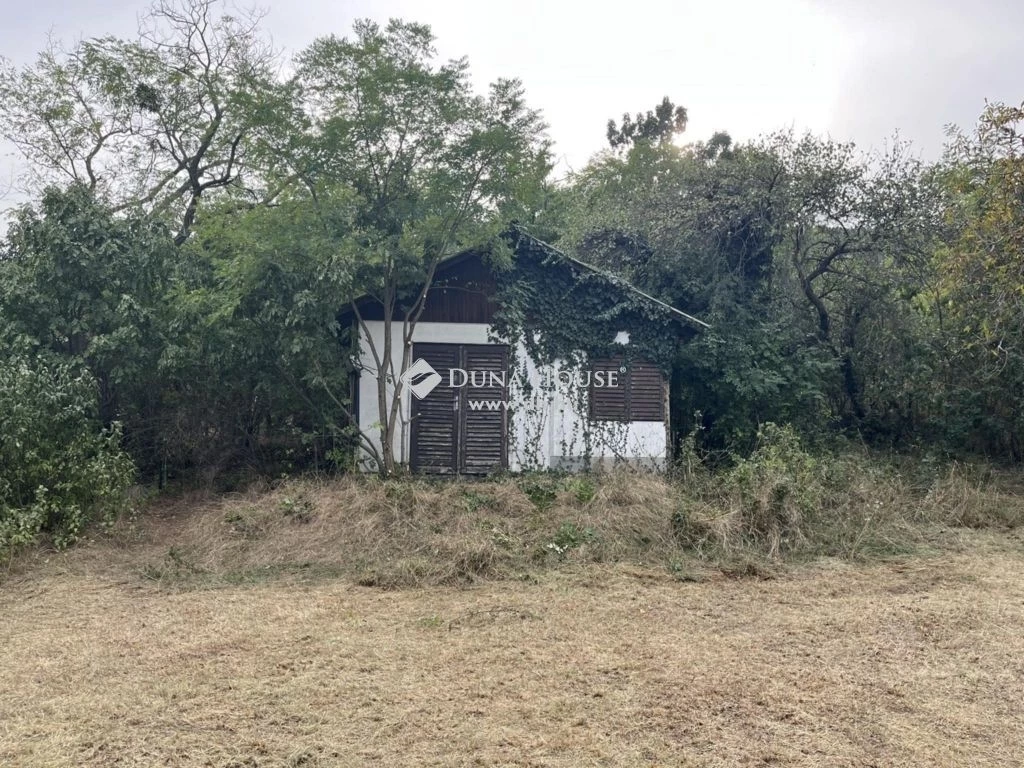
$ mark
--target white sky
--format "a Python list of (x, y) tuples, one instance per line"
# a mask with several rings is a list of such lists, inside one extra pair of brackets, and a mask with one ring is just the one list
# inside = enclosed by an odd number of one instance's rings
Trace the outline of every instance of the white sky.
[[(496, 3), (483, 0), (289, 0), (261, 0), (268, 13), (263, 25), (279, 47), (294, 53), (320, 34), (347, 34), (354, 18), (367, 16), (382, 21), (395, 16), (432, 25), (443, 57), (466, 56), (481, 87), (500, 75), (523, 79), (529, 103), (544, 112), (562, 169), (578, 168), (603, 145), (606, 119), (653, 107), (665, 94), (690, 111), (689, 139), (702, 139), (721, 129), (742, 140), (779, 128), (807, 129), (854, 141), (866, 148), (879, 147), (898, 130), (928, 159), (940, 153), (946, 123), (972, 124), (988, 99), (1019, 103), (1024, 97), (1024, 3), (1019, 0), (734, 0), (720, 3), (689, 0), (634, 0), (630, 2), (535, 0)], [(148, 0), (0, 0), (0, 54), (20, 64), (30, 61), (51, 33), (64, 40), (107, 34), (131, 36)], [(0, 185), (17, 173), (17, 158), (0, 157)]]

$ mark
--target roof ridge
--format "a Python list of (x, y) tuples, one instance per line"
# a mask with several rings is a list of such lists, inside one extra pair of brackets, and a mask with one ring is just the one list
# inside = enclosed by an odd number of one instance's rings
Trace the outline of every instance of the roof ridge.
[(637, 287), (627, 279), (577, 258), (536, 237), (520, 224), (514, 223), (510, 226), (516, 233), (527, 237), (532, 241), (558, 256), (605, 278), (609, 280), (614, 284), (618, 284), (654, 303), (675, 313), (684, 318), (705, 328), (711, 328), (710, 324), (695, 317), (651, 295)]

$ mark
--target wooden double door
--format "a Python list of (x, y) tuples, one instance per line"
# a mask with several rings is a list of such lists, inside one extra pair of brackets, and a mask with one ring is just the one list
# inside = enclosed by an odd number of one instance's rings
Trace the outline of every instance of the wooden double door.
[(508, 468), (508, 432), (509, 418), (507, 409), (509, 352), (506, 345), (414, 343), (413, 359), (424, 359), (441, 377), (441, 383), (421, 399), (413, 396), (411, 414), (411, 467), (416, 472), (448, 474), (484, 474)]

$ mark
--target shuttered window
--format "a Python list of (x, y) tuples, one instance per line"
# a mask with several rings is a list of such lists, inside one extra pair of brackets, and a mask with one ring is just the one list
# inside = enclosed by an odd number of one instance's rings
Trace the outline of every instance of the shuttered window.
[(629, 398), (628, 406), (630, 421), (663, 421), (665, 417), (665, 393), (664, 389), (665, 381), (661, 370), (656, 366), (645, 361), (634, 361), (628, 372), (629, 382), (628, 392)]
[[(411, 464), (414, 471), (432, 473), (484, 474), (507, 467), (508, 411), (505, 407), (477, 409), (470, 407), (470, 402), (484, 402), (507, 401), (508, 348), (504, 345), (474, 345), (415, 343), (412, 357), (424, 360), (442, 375), (442, 382), (422, 398), (412, 398), (411, 427)], [(449, 369), (460, 368), (473, 374), (473, 378), (460, 387), (450, 386)]]
[[(592, 361), (591, 368), (589, 393), (590, 421), (628, 421), (628, 375), (619, 370), (625, 363), (619, 359), (605, 358)], [(609, 382), (614, 378), (616, 386), (610, 386)]]
[[(658, 367), (644, 360), (626, 361), (623, 357), (595, 359), (591, 365), (589, 396), (590, 421), (663, 421), (665, 416), (664, 391), (664, 377)], [(613, 376), (616, 386), (610, 385)]]

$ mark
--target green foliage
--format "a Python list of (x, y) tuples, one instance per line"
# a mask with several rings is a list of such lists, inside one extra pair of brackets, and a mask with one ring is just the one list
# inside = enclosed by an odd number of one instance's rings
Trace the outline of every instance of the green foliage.
[(802, 521), (818, 512), (824, 501), (824, 491), (818, 462), (804, 450), (796, 433), (789, 427), (766, 423), (759, 429), (757, 447), (749, 457), (740, 459), (728, 472), (725, 481), (734, 490), (743, 509), (744, 534), (758, 540), (766, 542), (770, 553), (774, 553), (792, 548), (800, 535)]
[(819, 450), (812, 455), (792, 427), (766, 424), (759, 429), (757, 446), (750, 456), (736, 459), (730, 468), (713, 472), (700, 468), (686, 478), (670, 522), (677, 542), (706, 557), (727, 559), (730, 563), (747, 560), (755, 567), (758, 559), (768, 558), (774, 560), (824, 556), (850, 558), (898, 554), (911, 549), (918, 534), (911, 530), (913, 523), (944, 522), (949, 511), (934, 503), (921, 489), (931, 491), (939, 485), (936, 477), (917, 485), (908, 483), (890, 457), (880, 457), (847, 447), (837, 452)]
[(472, 513), (485, 509), (491, 508), (494, 504), (494, 499), (487, 494), (466, 488), (463, 493), (463, 501), (467, 510)]
[(936, 251), (937, 288), (924, 308), (944, 326), (940, 362), (936, 372), (943, 378), (949, 400), (947, 431), (951, 442), (1018, 460), (1024, 458), (1024, 275), (1021, 254), (1024, 250), (1024, 208), (1021, 191), (1024, 187), (1024, 108), (997, 104), (988, 105), (973, 134), (954, 133), (945, 160), (936, 175), (945, 195), (944, 216), (945, 234), (943, 246)]
[[(102, 418), (124, 417), (130, 441), (147, 435), (138, 451), (147, 469), (204, 465), (215, 473), (227, 465), (263, 463), (261, 453), (273, 453), (288, 470), (304, 455), (339, 457), (359, 434), (352, 419), (349, 386), (353, 346), (338, 322), (338, 311), (355, 296), (371, 295), (415, 325), (437, 262), (463, 248), (492, 240), (511, 218), (528, 218), (540, 207), (550, 162), (544, 124), (516, 80), (498, 79), (483, 96), (474, 92), (465, 60), (439, 64), (429, 27), (395, 20), (385, 27), (359, 20), (351, 38), (324, 37), (301, 53), (289, 81), (275, 74), (274, 57), (251, 14), (219, 15), (211, 0), (159, 3), (141, 23), (140, 40), (89, 39), (68, 50), (52, 45), (33, 67), (0, 71), (0, 130), (33, 164), (37, 185), (51, 178), (74, 179), (68, 192), (47, 191), (40, 206), (22, 212), (9, 240), (11, 263), (2, 276), (8, 305), (0, 308), (0, 346), (28, 350), (43, 346), (87, 363), (101, 384)], [(396, 378), (388, 341), (379, 353), (381, 386)], [(380, 413), (384, 433), (394, 430), (397, 413)], [(383, 456), (384, 471), (394, 471), (394, 456)]]
[[(270, 210), (219, 211), (196, 226), (196, 236), (181, 249), (179, 269), (169, 297), (176, 309), (161, 367), (164, 378), (180, 384), (167, 393), (169, 408), (188, 415), (177, 450), (176, 463), (208, 464), (231, 455), (253, 462), (273, 461), (285, 471), (311, 462), (330, 467), (332, 451), (343, 463), (351, 452), (351, 426), (342, 408), (349, 402), (350, 344), (337, 322), (338, 308), (350, 285), (351, 270), (338, 254), (314, 209), (288, 198)], [(345, 196), (336, 198), (335, 220), (348, 216)], [(213, 444), (201, 436), (212, 432), (225, 438)]]
[(543, 512), (550, 508), (556, 501), (559, 481), (557, 476), (549, 473), (534, 473), (524, 477), (518, 484), (525, 495), (539, 512)]
[(152, 370), (159, 356), (163, 292), (169, 276), (174, 252), (166, 232), (159, 226), (140, 218), (115, 218), (85, 186), (73, 185), (66, 190), (48, 189), (35, 207), (26, 206), (17, 212), (6, 241), (7, 258), (0, 260), (0, 346), (29, 354), (46, 351), (87, 362), (104, 386), (116, 386), (139, 380)]
[[(584, 364), (589, 359), (625, 353), (628, 358), (636, 357), (648, 360), (668, 371), (680, 341), (693, 333), (692, 326), (668, 310), (623, 287), (621, 279), (612, 274), (583, 268), (557, 250), (517, 232), (517, 256), (515, 269), (498, 274), (498, 307), (492, 326), (497, 333), (514, 343), (521, 342), (534, 360), (544, 363)], [(631, 333), (628, 348), (614, 342), (619, 331)]]
[(702, 411), (701, 448), (720, 455), (752, 449), (758, 424), (768, 421), (791, 424), (808, 436), (837, 428), (865, 430), (881, 439), (892, 439), (903, 429), (892, 421), (916, 409), (908, 397), (889, 398), (888, 380), (895, 369), (903, 376), (899, 386), (910, 388), (915, 372), (895, 365), (907, 343), (885, 330), (888, 326), (920, 331), (912, 301), (922, 284), (920, 254), (934, 242), (935, 198), (921, 167), (899, 144), (883, 157), (863, 157), (850, 145), (785, 132), (737, 146), (725, 134), (681, 148), (669, 142), (637, 142), (625, 152), (600, 154), (574, 179), (564, 241), (571, 254), (627, 278), (649, 293), (707, 321), (713, 326), (680, 343), (671, 358), (676, 435), (686, 434), (695, 426), (687, 415)]
[[(384, 27), (363, 19), (355, 23), (352, 38), (324, 37), (299, 54), (295, 85), (311, 126), (302, 132), (289, 153), (303, 183), (288, 193), (295, 203), (312, 211), (319, 225), (318, 238), (329, 244), (335, 272), (343, 278), (332, 293), (335, 308), (365, 294), (376, 300), (384, 317), (402, 318), (402, 339), (387, 333), (380, 343), (366, 337), (364, 351), (378, 383), (380, 455), (366, 431), (360, 431), (360, 441), (386, 475), (395, 472), (400, 457), (392, 455), (400, 398), (384, 394), (389, 381), (397, 381), (410, 361), (406, 354), (396, 366), (392, 352), (396, 345), (407, 348), (440, 260), (467, 247), (494, 241), (495, 260), (501, 261), (502, 244), (494, 239), (509, 221), (537, 208), (551, 163), (541, 115), (526, 106), (521, 82), (499, 78), (483, 96), (474, 92), (465, 59), (438, 64), (432, 31), (424, 25), (393, 20)], [(289, 238), (306, 235), (285, 229)]]
[[(124, 446), (144, 477), (165, 481), (187, 471), (209, 480), (226, 472), (350, 468), (354, 444), (373, 444), (352, 419), (351, 377), (358, 354), (373, 359), (382, 391), (402, 373), (390, 350), (407, 347), (439, 261), (467, 247), (482, 247), (499, 276), (497, 331), (543, 361), (577, 365), (621, 351), (616, 332), (630, 331), (626, 355), (650, 359), (670, 374), (673, 427), (692, 472), (698, 456), (720, 466), (748, 533), (789, 547), (800, 516), (811, 514), (818, 481), (799, 458), (845, 434), (873, 445), (955, 456), (980, 453), (1016, 461), (1024, 460), (1024, 205), (1024, 108), (992, 104), (971, 133), (954, 132), (944, 161), (926, 168), (898, 143), (878, 156), (829, 139), (780, 133), (737, 144), (725, 133), (682, 147), (675, 140), (686, 127), (687, 112), (666, 98), (653, 110), (608, 123), (608, 149), (563, 185), (550, 180), (551, 150), (540, 114), (528, 106), (521, 82), (501, 78), (479, 94), (465, 60), (440, 61), (430, 27), (417, 23), (357, 21), (349, 37), (321, 37), (300, 54), (284, 79), (253, 17), (219, 15), (212, 0), (184, 0), (156, 5), (137, 40), (88, 39), (66, 50), (52, 45), (30, 67), (0, 67), (0, 132), (30, 161), (35, 200), (16, 213), (0, 251), (0, 356), (13, 361), (4, 386), (24, 393), (31, 418), (46, 375), (57, 380), (54, 420), (85, 397), (75, 370), (94, 382), (87, 419), (60, 428), (107, 442), (67, 440), (84, 466), (114, 453), (118, 423), (124, 425)], [(18, 479), (17, 524), (5, 522), (7, 539), (22, 541), (45, 529), (65, 542), (107, 502), (71, 501), (73, 481)], [(379, 349), (356, 349), (352, 300), (367, 294), (402, 328)], [(537, 510), (549, 511), (561, 495), (586, 508), (598, 501), (589, 479), (525, 479), (523, 489)], [(389, 455), (400, 414), (386, 403), (376, 421), (386, 447), (380, 469), (393, 474), (402, 457)], [(712, 324), (702, 331), (622, 287), (622, 280)], [(678, 536), (700, 542), (710, 530), (681, 505)], [(559, 244), (558, 250), (523, 238), (512, 270), (511, 243), (500, 237), (514, 220), (512, 240), (527, 232)], [(85, 499), (104, 495), (77, 476)], [(487, 504), (468, 493), (463, 503), (474, 510)]]
[(655, 109), (644, 114), (638, 112), (634, 119), (627, 113), (623, 115), (621, 125), (617, 125), (614, 120), (608, 120), (607, 137), (609, 144), (613, 149), (642, 142), (666, 141), (685, 130), (688, 120), (687, 110), (683, 107), (674, 105), (667, 96)]
[[(473, 92), (465, 59), (437, 65), (433, 36), (428, 26), (393, 20), (384, 28), (364, 19), (355, 23), (353, 38), (324, 37), (316, 41), (299, 55), (297, 82), (314, 124), (296, 151), (298, 161), (305, 161), (304, 181), (315, 194), (303, 200), (323, 214), (336, 209), (335, 199), (340, 189), (351, 195), (347, 222), (331, 221), (329, 231), (353, 268), (353, 291), (370, 293), (385, 302), (394, 292), (413, 292), (397, 299), (406, 311), (415, 305), (418, 292), (440, 258), (493, 237), (511, 219), (530, 206), (550, 166), (543, 124), (538, 113), (526, 107), (522, 86), (516, 80), (497, 80), (484, 97)], [(320, 197), (325, 191), (333, 195), (325, 201)]]
[(96, 418), (97, 384), (91, 376), (69, 364), (14, 357), (0, 369), (0, 550), (32, 543), (42, 532), (50, 535), (57, 548), (70, 545), (90, 522), (110, 522), (124, 506), (126, 492), (135, 470), (129, 457), (121, 450), (119, 425), (103, 430)]
[(827, 517), (823, 512), (830, 501), (826, 468), (832, 465), (809, 454), (793, 427), (766, 423), (759, 427), (755, 449), (747, 457), (736, 457), (732, 466), (713, 474), (692, 475), (683, 482), (690, 487), (690, 492), (683, 494), (671, 521), (674, 534), (684, 546), (700, 551), (721, 546), (747, 548), (766, 552), (773, 557), (793, 551), (805, 545), (808, 536), (817, 537), (819, 522)]
[(585, 474), (566, 474), (558, 472), (530, 472), (516, 478), (515, 482), (519, 489), (531, 503), (536, 511), (543, 513), (548, 511), (558, 504), (560, 499), (572, 499), (578, 506), (586, 506), (595, 500), (599, 489), (599, 482), (595, 477)]
[(571, 550), (598, 539), (596, 533), (591, 527), (581, 527), (574, 522), (569, 521), (561, 524), (550, 541), (545, 545), (545, 549), (562, 558)]
[(348, 426), (331, 397), (347, 397), (350, 352), (337, 332), (338, 295), (348, 274), (330, 254), (308, 207), (284, 204), (263, 215), (208, 217), (185, 247), (175, 248), (167, 229), (144, 218), (116, 215), (84, 187), (74, 186), (66, 190), (49, 189), (37, 206), (20, 209), (6, 240), (6, 257), (0, 261), (0, 348), (10, 354), (53, 354), (88, 367), (99, 384), (101, 421), (124, 423), (127, 446), (144, 475), (151, 477), (198, 470), (214, 475), (243, 463), (277, 470), (329, 465), (331, 451), (345, 459), (352, 453)]
[(82, 184), (63, 189), (48, 188), (37, 204), (17, 211), (3, 246), (4, 257), (0, 259), (0, 354), (57, 356), (73, 365), (84, 365), (97, 381), (99, 417), (104, 424), (117, 420), (125, 424), (127, 444), (143, 468), (154, 463), (153, 433), (158, 427), (160, 414), (161, 362), (165, 353), (171, 313), (167, 292), (177, 255), (165, 227), (137, 216), (117, 217)]
[[(838, 367), (829, 354), (816, 345), (805, 345), (780, 316), (757, 316), (741, 306), (710, 311), (703, 316), (713, 327), (702, 332), (678, 352), (674, 365), (671, 408), (676, 434), (685, 435), (697, 430), (695, 447), (710, 455), (721, 457), (736, 453), (744, 455), (755, 448), (759, 425), (767, 419), (776, 419), (792, 425), (805, 434), (821, 434), (827, 427), (830, 415), (827, 388), (837, 380)], [(699, 422), (691, 415), (698, 412)]]
[(565, 488), (579, 504), (585, 505), (594, 500), (598, 490), (595, 479), (588, 475), (577, 475), (569, 478), (565, 484)]
[(280, 182), (280, 135), (295, 116), (288, 86), (275, 81), (276, 55), (259, 30), (255, 12), (218, 13), (217, 0), (170, 0), (156, 3), (139, 21), (139, 34), (134, 40), (109, 37), (83, 39), (68, 48), (53, 40), (34, 63), (17, 70), (13, 65), (0, 66), (0, 134), (19, 150), (29, 164), (28, 181), (37, 192), (50, 184), (72, 181), (100, 195), (119, 210), (139, 209), (170, 224), (181, 243), (189, 236), (202, 202), (223, 197), (266, 198)]
[(311, 500), (303, 495), (296, 497), (284, 497), (281, 501), (279, 507), (284, 516), (297, 523), (308, 523), (312, 521), (315, 515), (314, 506)]

